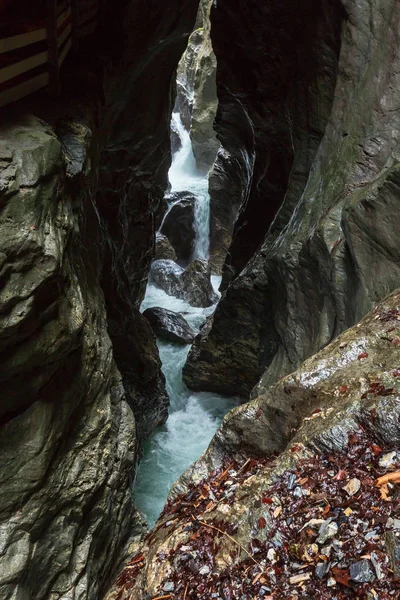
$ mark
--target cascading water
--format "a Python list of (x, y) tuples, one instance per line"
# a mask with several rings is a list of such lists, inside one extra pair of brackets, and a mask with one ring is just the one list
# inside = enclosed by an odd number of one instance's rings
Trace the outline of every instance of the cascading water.
[[(193, 393), (187, 389), (182, 380), (182, 369), (189, 350), (189, 346), (178, 346), (158, 340), (158, 345), (168, 394), (170, 399), (170, 414), (167, 423), (148, 440), (144, 448), (144, 455), (138, 469), (135, 487), (135, 502), (150, 526), (154, 524), (162, 509), (172, 484), (192, 462), (197, 459), (206, 448), (226, 412), (236, 405), (235, 400), (208, 393)], [(184, 127), (179, 114), (174, 112), (173, 117), (175, 128), (179, 133), (182, 144), (181, 148), (174, 156), (169, 175), (172, 191), (188, 191), (196, 195), (195, 214), (195, 241), (193, 258), (207, 259), (209, 252), (209, 209), (208, 178), (200, 176), (197, 172), (189, 134)], [(198, 331), (208, 315), (214, 311), (215, 306), (205, 309), (193, 307), (183, 301), (169, 295), (149, 282), (141, 310), (156, 306), (181, 313), (193, 328)], [(216, 290), (221, 278), (213, 277), (213, 285)]]
[(210, 203), (208, 191), (208, 178), (199, 174), (197, 170), (190, 137), (189, 133), (185, 128), (178, 112), (174, 112), (172, 118), (175, 128), (179, 135), (182, 144), (180, 150), (174, 155), (172, 164), (169, 173), (169, 177), (172, 192), (183, 191), (191, 191), (196, 197), (194, 216), (195, 239), (194, 245), (193, 258), (208, 259), (209, 253), (210, 207)]

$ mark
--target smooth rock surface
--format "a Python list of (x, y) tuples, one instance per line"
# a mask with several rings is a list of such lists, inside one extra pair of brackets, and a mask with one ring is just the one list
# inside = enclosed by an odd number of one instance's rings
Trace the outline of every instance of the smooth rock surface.
[(168, 294), (186, 300), (191, 306), (198, 307), (208, 307), (217, 302), (218, 298), (217, 294), (214, 292), (211, 281), (211, 272), (207, 261), (196, 259), (190, 263), (186, 269), (182, 268), (176, 263), (171, 260), (157, 260), (153, 261), (150, 272), (150, 275), (154, 283)]
[(148, 320), (151, 325), (156, 336), (160, 338), (174, 343), (183, 344), (190, 344), (193, 340), (196, 334), (181, 314), (159, 307), (152, 307), (154, 308), (149, 308), (142, 313), (144, 317)]
[(163, 221), (160, 232), (166, 236), (174, 249), (177, 256), (178, 260), (187, 261), (191, 258), (193, 252), (195, 236), (194, 222), (195, 196), (188, 192), (180, 192), (174, 195), (178, 197), (169, 209)]
[(177, 257), (174, 249), (166, 236), (160, 233), (156, 233), (156, 239), (155, 260), (164, 259), (176, 261)]
[[(400, 48), (397, 32), (400, 21), (400, 7), (397, 2), (382, 0), (375, 2), (346, 0), (343, 4), (349, 17), (342, 22), (343, 13), (336, 3), (322, 2), (313, 22), (317, 29), (303, 49), (313, 57), (317, 47), (323, 48), (311, 71), (313, 92), (305, 105), (297, 103), (296, 108), (307, 108), (307, 123), (315, 123), (317, 138), (303, 128), (297, 134), (293, 128), (294, 157), (286, 164), (293, 169), (286, 179), (274, 165), (275, 159), (285, 164), (276, 146), (269, 162), (262, 148), (263, 127), (252, 118), (256, 100), (246, 96), (248, 142), (235, 139), (238, 148), (249, 157), (259, 156), (280, 178), (279, 203), (285, 199), (269, 233), (239, 276), (231, 283), (216, 310), (211, 330), (197, 338), (184, 371), (185, 383), (193, 389), (247, 396), (258, 382), (260, 390), (292, 370), (359, 319), (381, 298), (396, 287), (400, 279), (399, 220), (392, 217), (399, 207), (400, 155), (398, 103)], [(231, 80), (234, 69), (220, 76), (228, 90), (220, 95), (220, 127), (224, 132), (224, 140), (231, 135), (234, 114), (232, 91), (247, 89), (249, 69), (243, 66), (243, 81)], [(266, 174), (261, 185), (256, 166), (250, 169), (251, 177), (247, 206), (241, 217), (247, 220), (252, 244), (259, 243), (249, 211), (255, 209), (254, 218), (261, 224), (261, 209), (253, 199), (255, 185), (259, 200), (266, 197), (266, 186), (273, 184)], [(242, 15), (227, 0), (221, 0), (212, 12), (216, 57), (223, 52), (222, 42), (229, 33), (226, 28), (229, 14), (236, 23)], [(263, 39), (268, 40), (265, 17), (259, 19), (260, 35), (251, 37), (260, 52)], [(308, 32), (302, 21), (306, 11), (296, 22), (288, 20), (286, 26), (295, 28), (293, 39)], [(267, 3), (265, 10), (276, 10), (276, 18), (289, 18), (281, 4)], [(262, 87), (257, 89), (256, 99), (267, 98), (270, 92)], [(290, 128), (280, 139), (291, 147)], [(247, 252), (238, 245), (242, 268)], [(289, 45), (284, 52), (291, 58)], [(268, 144), (275, 139), (269, 132)], [(318, 97), (323, 103), (319, 111)], [(252, 50), (251, 44), (244, 56)]]

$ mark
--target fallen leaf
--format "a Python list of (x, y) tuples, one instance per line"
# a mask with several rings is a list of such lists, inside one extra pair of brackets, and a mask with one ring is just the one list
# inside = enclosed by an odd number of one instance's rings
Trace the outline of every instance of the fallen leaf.
[(348, 571), (344, 570), (345, 569), (340, 569), (336, 567), (333, 567), (332, 570), (333, 576), (336, 581), (336, 582), (341, 583), (341, 584), (347, 586), (345, 587), (350, 587), (349, 582), (350, 577)]
[(375, 484), (377, 487), (381, 487), (381, 486), (386, 484), (389, 482), (396, 483), (400, 482), (400, 471), (396, 471), (396, 472), (389, 473), (385, 475), (384, 475), (377, 479)]
[(266, 527), (267, 523), (265, 518), (264, 517), (260, 517), (258, 520), (258, 528), (260, 529), (264, 529)]

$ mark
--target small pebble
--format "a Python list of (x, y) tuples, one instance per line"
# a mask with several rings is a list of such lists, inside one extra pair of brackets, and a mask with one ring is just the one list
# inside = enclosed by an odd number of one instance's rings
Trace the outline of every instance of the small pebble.
[(319, 534), (317, 539), (316, 542), (322, 544), (324, 544), (327, 540), (332, 538), (336, 535), (338, 531), (338, 527), (336, 523), (327, 521), (323, 524), (322, 524), (319, 530)]
[(354, 581), (361, 583), (367, 583), (371, 582), (375, 580), (375, 573), (369, 560), (362, 560), (357, 562), (350, 565), (350, 578)]
[(173, 592), (175, 588), (175, 584), (172, 582), (166, 582), (163, 587), (163, 591), (166, 592)]
[(392, 451), (392, 452), (386, 454), (382, 456), (379, 460), (379, 466), (386, 468), (392, 465), (395, 461), (397, 456), (397, 452), (396, 451)]
[(359, 479), (355, 478), (353, 478), (348, 482), (346, 486), (344, 486), (344, 489), (350, 497), (356, 494), (357, 494), (361, 487), (361, 483)]
[(315, 574), (317, 578), (322, 579), (328, 572), (330, 567), (330, 563), (326, 561), (324, 562), (320, 562), (316, 565)]

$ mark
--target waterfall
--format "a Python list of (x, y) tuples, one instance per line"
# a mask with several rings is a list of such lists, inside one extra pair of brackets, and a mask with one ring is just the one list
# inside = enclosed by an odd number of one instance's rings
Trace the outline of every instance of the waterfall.
[(175, 154), (168, 174), (172, 192), (189, 191), (196, 196), (194, 216), (194, 222), (195, 236), (193, 258), (208, 259), (209, 255), (210, 208), (210, 200), (208, 190), (208, 177), (198, 173), (192, 147), (190, 135), (184, 126), (181, 117), (179, 113), (175, 112), (172, 115), (172, 122), (181, 140), (181, 148)]
[(187, 190), (188, 181), (196, 177), (196, 164), (192, 148), (192, 145), (189, 133), (183, 125), (181, 117), (179, 113), (173, 112), (172, 117), (172, 121), (181, 141), (181, 148), (173, 157), (172, 164), (168, 174), (171, 185), (172, 191), (178, 191)]
[[(154, 524), (160, 513), (172, 484), (179, 476), (206, 448), (226, 412), (238, 403), (235, 399), (224, 398), (216, 394), (204, 393), (191, 393), (184, 384), (182, 378), (182, 369), (187, 357), (189, 346), (179, 346), (158, 340), (162, 369), (166, 378), (166, 387), (170, 401), (169, 417), (167, 423), (156, 432), (145, 444), (143, 458), (138, 469), (134, 492), (136, 505), (143, 513), (150, 526)], [(172, 114), (173, 127), (181, 138), (181, 148), (175, 153), (169, 173), (172, 192), (186, 191), (192, 193), (195, 197), (194, 223), (195, 235), (193, 258), (209, 259), (209, 239), (210, 201), (208, 191), (208, 177), (198, 174), (189, 133), (185, 128), (178, 112)], [(205, 309), (192, 307), (184, 301), (167, 294), (149, 282), (141, 310), (155, 306), (165, 308), (182, 314), (194, 330), (199, 331), (206, 318), (215, 310), (215, 306)], [(212, 277), (212, 282), (216, 291), (220, 282), (220, 277)], [(176, 203), (173, 200), (168, 210)]]

